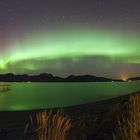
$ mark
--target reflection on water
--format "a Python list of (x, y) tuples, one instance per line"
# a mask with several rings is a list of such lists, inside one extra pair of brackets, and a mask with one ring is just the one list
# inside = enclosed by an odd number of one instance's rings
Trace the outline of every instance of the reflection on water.
[(10, 90), (6, 90), (5, 92), (0, 94), (0, 110), (16, 110), (37, 109), (46, 108), (61, 107), (68, 106), (86, 103), (97, 101), (124, 95), (132, 92), (140, 90), (140, 82), (105, 82), (101, 83), (96, 82), (98, 83), (10, 83)]

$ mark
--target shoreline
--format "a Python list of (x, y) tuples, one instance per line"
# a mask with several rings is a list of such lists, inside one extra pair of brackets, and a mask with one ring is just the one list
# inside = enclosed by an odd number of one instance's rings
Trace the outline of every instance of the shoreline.
[[(122, 108), (120, 108), (129, 98), (129, 97), (134, 95), (138, 93), (140, 93), (140, 91), (136, 91), (138, 92), (131, 93), (127, 95), (122, 96), (115, 98), (105, 100), (86, 104), (78, 105), (69, 107), (59, 108), (55, 108), (50, 110), (56, 111), (60, 109), (63, 109), (64, 113), (70, 116), (71, 117), (74, 124), (74, 125), (78, 122), (79, 124), (78, 119), (80, 117), (84, 117), (79, 121), (86, 121), (93, 120), (97, 118), (101, 118), (102, 119), (106, 116), (105, 112), (110, 112), (109, 110), (116, 110), (117, 107), (117, 111)], [(4, 140), (11, 140), (8, 138), (12, 137), (10, 138), (17, 140), (23, 137), (24, 135), (24, 130), (26, 125), (29, 121), (29, 117), (32, 116), (34, 119), (37, 113), (44, 110), (46, 110), (47, 111), (51, 109), (40, 109), (39, 110), (13, 111), (0, 111), (0, 139), (3, 140), (3, 136), (4, 136)], [(74, 129), (71, 133), (76, 133), (73, 131), (76, 131), (74, 127)], [(79, 132), (77, 129), (77, 136), (80, 132), (80, 129)], [(89, 114), (90, 118), (87, 119), (87, 118)], [(115, 109), (114, 108), (115, 106)]]

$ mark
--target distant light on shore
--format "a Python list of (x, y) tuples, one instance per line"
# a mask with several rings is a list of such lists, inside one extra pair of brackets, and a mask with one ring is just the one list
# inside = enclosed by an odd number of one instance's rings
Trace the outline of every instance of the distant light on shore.
[(122, 78), (123, 81), (127, 81), (127, 78), (125, 77)]

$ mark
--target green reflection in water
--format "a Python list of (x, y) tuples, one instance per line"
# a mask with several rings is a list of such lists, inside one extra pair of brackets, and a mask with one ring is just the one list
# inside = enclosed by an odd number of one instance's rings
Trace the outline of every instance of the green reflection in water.
[(132, 92), (140, 90), (140, 82), (116, 82), (112, 83), (108, 82), (100, 83), (96, 82), (98, 83), (11, 83), (11, 87), (10, 90), (3, 93), (0, 93), (0, 110), (24, 110), (33, 109), (50, 108), (59, 107), (70, 106), (74, 105), (87, 103), (106, 99), (124, 95)]

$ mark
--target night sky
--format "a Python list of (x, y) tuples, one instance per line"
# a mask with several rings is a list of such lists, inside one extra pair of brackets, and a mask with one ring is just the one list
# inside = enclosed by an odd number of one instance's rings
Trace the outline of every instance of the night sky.
[(78, 75), (89, 74), (98, 76), (102, 76), (114, 78), (124, 78), (140, 76), (140, 0), (0, 0), (0, 73), (10, 73), (21, 74), (26, 73), (28, 74), (51, 73), (55, 75), (65, 77), (72, 74)]

